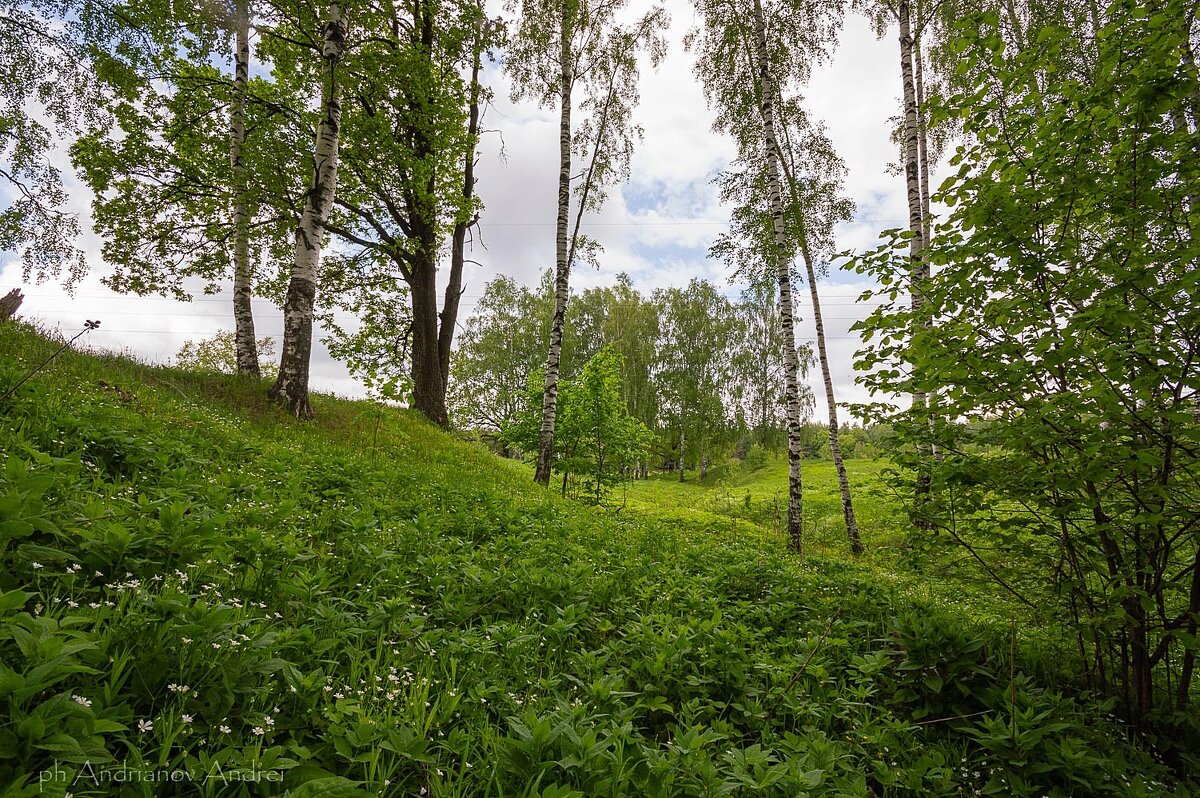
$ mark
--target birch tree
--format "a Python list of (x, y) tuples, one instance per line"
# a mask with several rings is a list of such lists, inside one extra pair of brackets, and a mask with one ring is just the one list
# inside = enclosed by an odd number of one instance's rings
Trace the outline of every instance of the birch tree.
[[(530, 99), (559, 111), (559, 168), (556, 222), (555, 303), (548, 344), (535, 481), (548, 486), (551, 472), (564, 323), (569, 293), (569, 275), (577, 254), (590, 246), (579, 234), (583, 213), (602, 207), (608, 186), (627, 175), (633, 147), (642, 132), (630, 119), (638, 100), (638, 53), (646, 53), (656, 65), (666, 51), (660, 33), (667, 23), (666, 13), (657, 5), (630, 26), (618, 22), (625, 0), (513, 0), (508, 8), (519, 13), (516, 33), (505, 62), (513, 81), (513, 100)], [(573, 230), (571, 223), (571, 185), (574, 180), (577, 197)], [(578, 178), (572, 176), (574, 154), (585, 158)], [(572, 115), (576, 103), (586, 115), (582, 124), (573, 124)]]
[(766, 268), (775, 275), (779, 293), (788, 430), (789, 492), (787, 531), (792, 551), (803, 553), (801, 442), (803, 417), (795, 332), (790, 262), (788, 258), (787, 208), (778, 117), (782, 87), (804, 84), (814, 63), (827, 56), (840, 23), (841, 2), (783, 0), (766, 6), (759, 0), (704, 0), (697, 5), (702, 28), (689, 39), (699, 53), (696, 69), (711, 104), (717, 112), (716, 128), (733, 136), (742, 156), (765, 155), (767, 202), (771, 215), (772, 248), (765, 253)]
[(250, 15), (249, 0), (234, 0), (232, 22), (234, 43), (233, 52), (234, 73), (233, 90), (230, 106), (229, 152), (232, 189), (232, 224), (234, 232), (233, 255), (233, 302), (235, 326), (235, 351), (238, 374), (261, 377), (255, 334), (252, 306), (252, 276), (248, 171), (243, 155), (246, 136), (245, 113), (249, 73), (250, 52), (249, 41)]
[[(111, 269), (103, 280), (115, 291), (171, 296), (187, 302), (199, 280), (208, 294), (232, 277), (234, 331), (239, 373), (260, 377), (251, 302), (260, 264), (284, 258), (302, 188), (294, 96), (285, 96), (279, 82), (260, 77), (249, 80), (251, 8), (247, 0), (237, 0), (230, 8), (220, 3), (206, 4), (184, 16), (148, 3), (140, 16), (122, 21), (139, 39), (139, 47), (110, 47), (94, 55), (93, 67), (111, 99), (109, 115), (72, 145), (72, 159), (93, 191), (93, 226), (103, 237), (101, 252)], [(228, 73), (217, 64), (227, 57), (233, 62)]]
[[(897, 0), (896, 11), (898, 25), (904, 120), (903, 166), (909, 215), (910, 301), (913, 314), (914, 325), (911, 335), (913, 348), (918, 346), (922, 331), (929, 328), (931, 322), (924, 316), (925, 298), (925, 284), (929, 276), (929, 267), (922, 254), (926, 242), (927, 228), (922, 196), (919, 150), (918, 110), (913, 65), (913, 42), (910, 5), (908, 0)], [(924, 524), (922, 507), (931, 489), (931, 479), (928, 469), (920, 468), (917, 472), (915, 495), (917, 524)], [(927, 405), (927, 395), (918, 379), (911, 395), (913, 413), (922, 413)], [(928, 447), (924, 447), (922, 454), (932, 453)]]
[(313, 155), (313, 169), (300, 220), (294, 235), (294, 256), (284, 304), (284, 332), (278, 377), (267, 395), (298, 418), (310, 418), (312, 414), (308, 393), (315, 300), (320, 259), (327, 224), (335, 197), (338, 168), (339, 136), (342, 114), (338, 66), (346, 47), (347, 27), (340, 4), (330, 3), (321, 31), (321, 117), (318, 125)]
[(888, 394), (941, 385), (941, 413), (963, 422), (948, 441), (925, 415), (880, 408), (902, 443), (935, 442), (946, 449), (943, 460), (930, 462), (905, 445), (895, 455), (902, 466), (931, 468), (939, 488), (925, 516), (941, 540), (966, 552), (991, 582), (1039, 612), (1058, 612), (1073, 633), (1088, 685), (1115, 698), (1122, 713), (1144, 730), (1159, 718), (1176, 717), (1193, 700), (1200, 608), (1200, 492), (1196, 478), (1200, 440), (1196, 278), (1200, 260), (1193, 198), (1200, 183), (1194, 128), (1175, 122), (1195, 95), (1196, 68), (1180, 68), (1194, 36), (1181, 25), (1192, 5), (1175, 0), (1160, 5), (1137, 1), (1105, 8), (1094, 41), (1083, 41), (1061, 16), (1025, 16), (986, 10), (962, 20), (952, 39), (971, 89), (942, 99), (938, 113), (959, 117), (967, 134), (955, 157), (959, 168), (932, 199), (952, 209), (928, 252), (935, 267), (926, 292), (939, 321), (938, 333), (914, 350), (904, 339), (918, 317), (894, 288), (909, 267), (900, 239), (864, 257), (861, 264), (885, 285), (875, 293), (886, 301), (863, 326), (872, 342), (858, 361), (868, 387)]
[[(834, 225), (853, 216), (853, 204), (842, 195), (842, 182), (845, 168), (824, 131), (810, 121), (797, 97), (782, 100), (777, 112), (780, 134), (780, 164), (785, 191), (787, 249), (778, 253), (780, 258), (801, 260), (809, 290), (816, 336), (815, 341), (827, 405), (829, 446), (837, 474), (848, 541), (854, 554), (863, 551), (848, 478), (839, 441), (839, 423), (817, 281), (828, 269), (828, 262), (835, 249)], [(741, 159), (719, 178), (722, 200), (735, 203), (730, 234), (719, 238), (713, 252), (759, 281), (761, 254), (775, 247), (769, 199), (769, 179), (761, 165), (767, 159), (759, 156)]]

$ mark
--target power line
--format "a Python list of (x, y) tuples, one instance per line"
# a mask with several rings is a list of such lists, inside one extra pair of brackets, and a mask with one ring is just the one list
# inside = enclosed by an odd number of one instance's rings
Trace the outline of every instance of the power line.
[[(634, 221), (616, 222), (582, 221), (580, 226), (607, 227), (644, 227), (667, 226), (719, 226), (726, 227), (730, 224), (728, 220), (665, 220), (661, 221)], [(476, 224), (481, 227), (554, 227), (556, 222), (503, 222), (481, 221)], [(909, 219), (869, 218), (854, 218), (843, 223), (850, 224), (907, 224)]]
[[(126, 330), (110, 328), (101, 328), (94, 334), (125, 334), (182, 335), (208, 335), (215, 331), (211, 330), (182, 331), (160, 329), (150, 330)], [(861, 340), (860, 336), (852, 335), (826, 335), (825, 340)], [(796, 336), (795, 340), (809, 342), (818, 340), (814, 337), (808, 337)]]

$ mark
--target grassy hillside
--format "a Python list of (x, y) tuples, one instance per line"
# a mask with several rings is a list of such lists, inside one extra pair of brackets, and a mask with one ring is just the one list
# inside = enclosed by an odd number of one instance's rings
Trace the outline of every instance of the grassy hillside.
[[(435, 430), (409, 413), (315, 396), (316, 422), (295, 424), (266, 405), (261, 385), (67, 352), (0, 406), (0, 796), (37, 795), (556, 796), (1180, 795), (1190, 792), (1098, 705), (1064, 695), (1071, 669), (1049, 667), (1044, 643), (1011, 637), (1010, 628), (956, 616), (881, 577), (879, 564), (815, 557), (801, 563), (788, 556), (769, 528), (707, 508), (672, 507), (654, 498), (657, 483), (633, 487), (629, 505), (616, 513), (580, 507), (533, 487), (527, 470)], [(0, 324), (0, 393), (56, 346), (26, 327)]]
[[(850, 561), (870, 569), (878, 581), (887, 583), (905, 597), (940, 606), (962, 618), (1021, 624), (1026, 638), (1061, 639), (1061, 633), (1044, 613), (1034, 612), (983, 576), (972, 557), (964, 558), (957, 546), (913, 551), (906, 505), (910, 497), (898, 495), (885, 474), (893, 468), (882, 460), (846, 460), (857, 521), (868, 550), (857, 559), (850, 554), (835, 467), (831, 461), (813, 460), (803, 462), (805, 548), (814, 567), (824, 560)], [(735, 461), (713, 468), (704, 480), (690, 470), (681, 484), (676, 473), (656, 475), (647, 480), (629, 483), (616, 500), (641, 516), (686, 520), (703, 525), (725, 538), (755, 537), (772, 546), (786, 546), (788, 464), (782, 455), (757, 466)]]

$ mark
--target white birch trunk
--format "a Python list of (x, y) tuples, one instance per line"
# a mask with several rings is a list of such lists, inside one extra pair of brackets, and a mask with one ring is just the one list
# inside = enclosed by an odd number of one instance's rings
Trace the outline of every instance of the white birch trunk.
[[(914, 339), (925, 329), (919, 318), (925, 303), (923, 287), (928, 274), (923, 255), (925, 240), (925, 227), (922, 202), (918, 147), (919, 137), (918, 111), (913, 74), (913, 41), (910, 23), (910, 9), (908, 0), (900, 0), (898, 8), (901, 63), (905, 117), (904, 132), (904, 166), (909, 214), (911, 272), (910, 277), (910, 304), (915, 317), (911, 333)], [(915, 383), (912, 393), (912, 408), (914, 413), (921, 413), (926, 409), (927, 399), (914, 366), (913, 375)], [(924, 466), (917, 474), (916, 499), (918, 506), (925, 501), (930, 490), (930, 475)], [(928, 455), (928, 447), (923, 446), (917, 451), (922, 455)]]
[(548, 486), (551, 473), (556, 418), (560, 360), (566, 307), (569, 293), (568, 227), (569, 223), (571, 153), (571, 110), (573, 79), (571, 57), (570, 2), (563, 0), (560, 33), (560, 164), (556, 237), (556, 260), (555, 305), (551, 328), (546, 367), (535, 481)]
[[(926, 109), (923, 73), (923, 59), (919, 34), (913, 41), (915, 69), (915, 88), (918, 118), (919, 170), (921, 190), (922, 232), (923, 245), (927, 247), (931, 241), (930, 178), (930, 165), (928, 131), (928, 114)], [(934, 391), (926, 399), (932, 411), (936, 412), (937, 395)], [(935, 459), (940, 461), (942, 456), (940, 448), (935, 444), (931, 444), (931, 453)], [(931, 413), (930, 422), (931, 433), (936, 431), (936, 416)], [(928, 266), (923, 266), (924, 273), (928, 276)]]
[[(780, 152), (779, 157), (789, 189), (797, 227), (802, 260), (805, 267), (812, 305), (818, 352), (828, 409), (828, 424), (830, 448), (839, 482), (845, 524), (852, 552), (857, 555), (864, 551), (853, 506), (848, 477), (840, 447), (837, 408), (829, 364), (822, 312), (816, 280), (816, 267), (809, 244), (807, 225), (792, 162)], [(784, 134), (788, 147), (789, 157), (792, 152), (790, 140), (785, 129)]]
[(922, 237), (924, 246), (929, 245), (931, 234), (931, 226), (929, 170), (928, 116), (926, 110), (923, 74), (923, 59), (919, 35), (913, 39), (913, 57), (915, 69), (915, 88), (917, 111), (918, 151), (921, 208), (922, 214)]
[(252, 272), (250, 258), (248, 192), (247, 171), (241, 155), (245, 138), (245, 107), (248, 79), (249, 57), (249, 15), (248, 0), (237, 0), (234, 19), (235, 59), (233, 93), (230, 109), (230, 157), (233, 195), (232, 222), (234, 237), (233, 309), (235, 324), (235, 352), (237, 373), (261, 378), (252, 308)]
[(787, 239), (784, 217), (785, 208), (781, 187), (778, 137), (774, 110), (778, 103), (771, 77), (770, 65), (766, 61), (768, 52), (765, 21), (760, 0), (755, 0), (756, 34), (755, 49), (760, 106), (768, 168), (769, 200), (772, 215), (776, 249), (774, 268), (780, 292), (780, 320), (783, 339), (784, 371), (788, 435), (789, 491), (787, 530), (791, 550), (803, 554), (803, 531), (801, 453), (802, 415), (798, 379), (799, 370), (794, 329), (793, 303), (788, 262), (778, 254), (787, 250)]
[(298, 418), (310, 418), (312, 414), (308, 391), (314, 309), (319, 264), (325, 228), (333, 205), (336, 188), (341, 112), (336, 67), (344, 49), (346, 30), (339, 4), (333, 3), (329, 10), (329, 19), (324, 26), (322, 54), (328, 65), (329, 82), (324, 89), (324, 113), (318, 128), (314, 152), (314, 166), (312, 182), (306, 198), (301, 220), (295, 232), (295, 255), (284, 305), (284, 334), (279, 375), (269, 394), (270, 398), (282, 405)]
[(828, 421), (830, 449), (838, 479), (847, 534), (851, 549), (854, 554), (860, 554), (864, 551), (853, 506), (849, 482), (843, 456), (840, 449), (837, 407), (829, 363), (823, 319), (816, 279), (815, 268), (807, 240), (807, 234), (801, 218), (802, 258), (804, 262), (810, 291), (819, 357), (828, 409)]
[(681, 434), (679, 448), (678, 475), (678, 481), (681, 483), (685, 482), (685, 465), (686, 443), (686, 435), (685, 431), (681, 430)]

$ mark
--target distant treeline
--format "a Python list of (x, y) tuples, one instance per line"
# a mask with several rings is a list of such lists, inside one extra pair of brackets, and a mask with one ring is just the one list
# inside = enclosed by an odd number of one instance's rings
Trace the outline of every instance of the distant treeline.
[[(687, 286), (642, 293), (623, 275), (615, 285), (589, 289), (572, 297), (568, 306), (561, 369), (564, 381), (576, 380), (603, 351), (616, 364), (615, 386), (625, 413), (650, 432), (642, 453), (634, 459), (634, 475), (658, 469), (707, 471), (707, 467), (730, 457), (745, 458), (755, 447), (774, 457), (786, 448), (786, 425), (777, 312), (770, 287), (748, 289), (732, 300), (710, 281), (692, 280)], [(529, 439), (540, 418), (540, 397), (545, 348), (553, 306), (553, 286), (547, 273), (537, 288), (528, 288), (503, 275), (490, 282), (460, 334), (451, 369), (450, 406), (455, 425), (475, 431), (510, 457), (534, 451), (537, 438)], [(842, 446), (847, 457), (877, 457), (882, 452), (883, 427), (877, 429), (847, 428)], [(806, 457), (830, 457), (827, 425), (804, 424), (803, 450)], [(814, 360), (808, 345), (799, 347), (800, 362), (807, 368)], [(806, 385), (802, 398), (810, 411), (814, 401)]]

